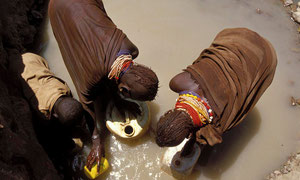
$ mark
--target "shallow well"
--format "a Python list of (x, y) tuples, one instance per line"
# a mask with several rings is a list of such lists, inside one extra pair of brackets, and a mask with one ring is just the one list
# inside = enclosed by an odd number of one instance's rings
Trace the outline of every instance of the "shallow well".
[[(147, 135), (140, 139), (133, 142), (122, 141), (111, 135), (107, 140), (106, 147), (106, 155), (111, 165), (111, 170), (102, 175), (102, 179), (174, 179), (160, 170), (160, 162), (164, 149), (160, 148), (155, 144), (153, 132), (159, 117), (166, 111), (174, 106), (177, 95), (170, 91), (168, 84), (170, 79), (195, 60), (203, 49), (209, 46), (216, 34), (224, 28), (235, 27), (247, 27), (257, 32), (271, 42), (276, 50), (278, 58), (278, 65), (274, 80), (247, 118), (237, 127), (225, 135), (223, 144), (217, 146), (213, 148), (210, 155), (206, 154), (207, 159), (206, 163), (199, 163), (193, 173), (189, 178), (194, 179), (250, 180), (257, 179), (262, 179), (270, 172), (284, 162), (291, 153), (298, 149), (299, 141), (300, 108), (290, 106), (290, 96), (300, 97), (300, 46), (295, 24), (291, 21), (282, 4), (279, 0), (152, 0), (116, 0), (112, 1), (104, 0), (106, 11), (118, 27), (124, 31), (140, 50), (140, 54), (136, 61), (151, 67), (156, 72), (160, 80), (160, 88), (156, 100), (150, 103), (152, 122), (152, 127)], [(68, 83), (73, 93), (77, 97), (76, 92), (64, 64), (50, 26), (48, 23), (45, 38), (47, 42), (42, 55), (47, 59), (53, 72)]]

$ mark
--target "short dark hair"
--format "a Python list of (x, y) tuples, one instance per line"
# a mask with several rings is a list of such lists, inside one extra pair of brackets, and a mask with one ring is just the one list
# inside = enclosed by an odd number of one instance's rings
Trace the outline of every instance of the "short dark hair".
[(162, 116), (157, 124), (156, 135), (156, 143), (161, 147), (168, 146), (166, 147), (175, 146), (179, 144), (193, 131), (194, 127), (192, 120), (186, 112), (178, 110), (170, 110), (167, 112)]
[(60, 102), (59, 100), (58, 104), (55, 104), (55, 112), (56, 112), (58, 116), (58, 120), (64, 125), (68, 126), (72, 126), (79, 125), (80, 123), (83, 119), (83, 115), (84, 111), (82, 106), (80, 102), (79, 102), (75, 99), (71, 97), (63, 96), (65, 97), (61, 97)]
[(134, 74), (140, 77), (137, 83), (139, 83), (145, 87), (148, 91), (149, 92), (141, 97), (140, 98), (140, 99), (146, 101), (146, 100), (150, 101), (154, 100), (157, 94), (159, 81), (155, 73), (149, 68), (143, 65), (139, 64), (135, 64), (129, 69), (131, 70), (127, 72), (130, 74)]

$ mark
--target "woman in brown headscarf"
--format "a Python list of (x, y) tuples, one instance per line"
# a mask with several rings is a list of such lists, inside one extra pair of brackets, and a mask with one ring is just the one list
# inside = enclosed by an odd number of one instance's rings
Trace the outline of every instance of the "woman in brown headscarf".
[(237, 28), (233, 29), (225, 29), (218, 34), (209, 48), (205, 49), (196, 60), (181, 73), (175, 76), (170, 82), (170, 88), (174, 91), (180, 94), (174, 109), (167, 112), (161, 117), (157, 125), (157, 134), (156, 141), (159, 146), (177, 146), (183, 139), (192, 134), (200, 144), (208, 144), (211, 146), (222, 142), (222, 134), (239, 124), (252, 109), (263, 93), (272, 82), (277, 64), (277, 60), (275, 52), (271, 44), (265, 39), (256, 33), (246, 28)]
[[(112, 21), (108, 16), (101, 0), (50, 0), (49, 7), (49, 15), (52, 28), (66, 66), (76, 88), (80, 100), (84, 107), (96, 122), (101, 120), (99, 113), (100, 108), (104, 103), (101, 98), (106, 98), (111, 92), (118, 92), (126, 97), (138, 100), (153, 100), (156, 96), (158, 85), (158, 80), (154, 72), (147, 67), (137, 64), (132, 61), (138, 54), (138, 49)], [(102, 135), (99, 136), (97, 128), (94, 128), (92, 139), (93, 139), (93, 146), (88, 158), (87, 165), (90, 170), (95, 160), (99, 165), (101, 156), (104, 156), (104, 149)], [(127, 108), (133, 107), (132, 103), (123, 101), (117, 96), (119, 102), (115, 105), (123, 105)]]

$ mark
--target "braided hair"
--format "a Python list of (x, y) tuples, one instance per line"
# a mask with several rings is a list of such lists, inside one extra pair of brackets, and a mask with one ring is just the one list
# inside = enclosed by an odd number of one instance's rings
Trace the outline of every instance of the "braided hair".
[(167, 112), (162, 116), (157, 124), (156, 139), (156, 143), (161, 147), (168, 146), (166, 147), (175, 146), (179, 144), (191, 133), (194, 128), (193, 122), (187, 113), (179, 110), (170, 110)]

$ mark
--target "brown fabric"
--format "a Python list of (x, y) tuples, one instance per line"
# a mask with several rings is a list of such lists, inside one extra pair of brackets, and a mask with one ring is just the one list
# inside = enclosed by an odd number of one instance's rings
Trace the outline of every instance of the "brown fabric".
[(84, 108), (94, 117), (91, 104), (95, 97), (97, 89), (102, 78), (107, 76), (111, 66), (114, 61), (124, 39), (127, 36), (119, 29), (116, 26), (108, 16), (105, 11), (103, 4), (101, 0), (50, 0), (48, 12), (54, 35), (57, 41), (66, 66), (76, 88), (80, 100), (83, 104)]
[[(22, 55), (22, 61), (24, 65), (24, 70), (21, 74), (21, 76), (28, 85), (23, 87), (23, 91), (25, 96), (31, 104), (32, 107), (38, 107), (38, 110), (45, 115), (46, 118), (50, 119), (53, 106), (58, 98), (64, 95), (71, 96), (71, 93), (69, 88), (65, 82), (54, 75), (50, 70), (48, 64), (44, 58), (35, 54), (31, 53), (26, 53)], [(27, 88), (29, 85), (30, 89)]]
[(266, 89), (271, 83), (273, 79), (277, 63), (277, 58), (274, 49), (270, 43), (256, 33), (246, 28), (236, 28), (234, 29), (225, 29), (218, 34), (209, 48), (205, 49), (197, 60), (192, 65), (187, 67), (186, 71), (190, 72), (195, 80), (199, 83), (199, 87), (203, 90), (205, 96), (208, 100), (214, 112), (215, 118), (212, 123), (202, 128), (197, 134), (208, 141), (211, 146), (222, 141), (221, 135), (228, 130), (240, 123), (254, 106)]

